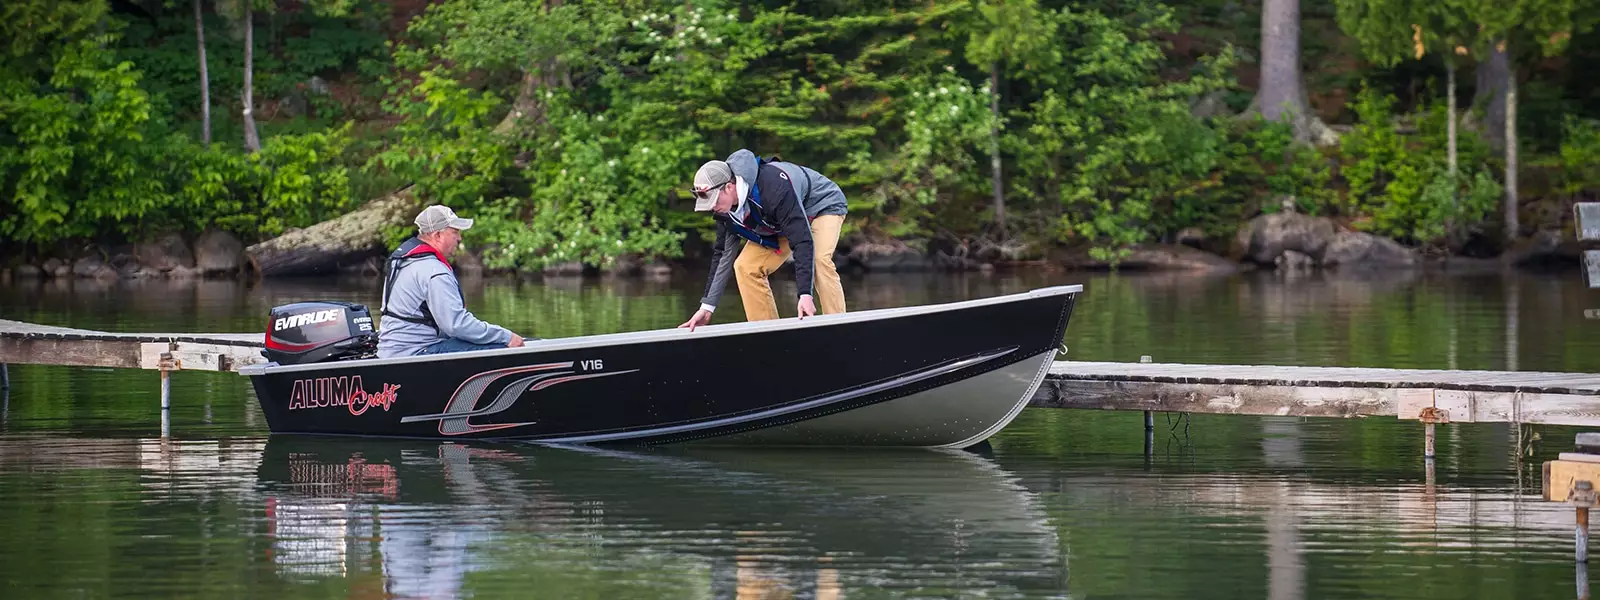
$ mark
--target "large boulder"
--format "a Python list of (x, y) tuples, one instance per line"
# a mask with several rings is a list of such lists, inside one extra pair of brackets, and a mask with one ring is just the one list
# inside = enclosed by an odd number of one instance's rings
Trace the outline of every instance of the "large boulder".
[(858, 266), (870, 272), (926, 271), (934, 266), (932, 260), (923, 252), (902, 243), (884, 243), (860, 242), (852, 244), (844, 259), (836, 255), (835, 260), (837, 266), (842, 268), (847, 264)]
[(13, 268), (13, 276), (17, 279), (32, 279), (39, 278), (43, 273), (42, 269), (36, 266), (29, 264), (23, 264)]
[(133, 248), (133, 255), (146, 270), (165, 273), (179, 267), (194, 267), (196, 263), (194, 255), (185, 239), (179, 233), (167, 233), (148, 241), (135, 244)]
[(1521, 266), (1556, 264), (1570, 261), (1577, 256), (1569, 257), (1562, 231), (1546, 229), (1539, 231), (1528, 238), (1518, 241), (1502, 257), (1505, 262)]
[(50, 277), (63, 277), (71, 274), (71, 265), (57, 258), (48, 258), (41, 266), (44, 274)]
[(1236, 239), (1236, 248), (1244, 259), (1262, 265), (1273, 265), (1285, 251), (1295, 251), (1318, 259), (1339, 233), (1330, 219), (1290, 212), (1280, 212), (1257, 217), (1240, 229)]
[(1324, 251), (1320, 262), (1322, 266), (1344, 269), (1377, 269), (1412, 267), (1421, 263), (1418, 255), (1412, 250), (1388, 238), (1361, 232), (1342, 232), (1329, 243)]
[(224, 231), (209, 228), (196, 239), (194, 246), (195, 267), (204, 274), (230, 274), (240, 271), (246, 260), (244, 246), (236, 237)]
[(74, 262), (72, 268), (72, 274), (80, 278), (103, 279), (114, 279), (119, 277), (117, 271), (111, 267), (97, 254), (92, 254)]

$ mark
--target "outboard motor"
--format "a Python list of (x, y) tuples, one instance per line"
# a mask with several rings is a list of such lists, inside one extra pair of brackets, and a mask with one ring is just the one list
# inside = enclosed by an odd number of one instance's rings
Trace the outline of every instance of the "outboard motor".
[(271, 308), (263, 355), (269, 361), (284, 365), (302, 364), (375, 357), (378, 341), (378, 335), (368, 309), (364, 305), (337, 301), (311, 301), (280, 306)]

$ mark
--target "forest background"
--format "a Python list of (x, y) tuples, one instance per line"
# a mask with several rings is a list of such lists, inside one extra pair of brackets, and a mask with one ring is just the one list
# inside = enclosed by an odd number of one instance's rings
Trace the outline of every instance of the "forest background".
[[(1495, 256), (1538, 234), (1571, 237), (1571, 203), (1600, 198), (1600, 77), (1582, 75), (1600, 56), (1600, 0), (1336, 0), (1198, 0), (1170, 5), (1140, 0), (832, 0), (751, 2), (619, 0), (11, 0), (0, 11), (0, 267), (175, 235), (223, 231), (248, 245), (336, 217), (406, 187), (421, 202), (446, 204), (479, 222), (467, 245), (491, 268), (518, 270), (676, 258), (704, 247), (711, 220), (689, 210), (688, 183), (699, 163), (744, 148), (811, 166), (840, 183), (851, 202), (845, 244), (873, 243), (1001, 260), (1035, 260), (1069, 248), (1112, 263), (1142, 245), (1181, 242), (1223, 253), (1241, 227), (1265, 214), (1288, 211), (1328, 218), (1341, 228), (1389, 238), (1424, 255)], [(394, 224), (385, 239), (398, 243), (407, 228)]]

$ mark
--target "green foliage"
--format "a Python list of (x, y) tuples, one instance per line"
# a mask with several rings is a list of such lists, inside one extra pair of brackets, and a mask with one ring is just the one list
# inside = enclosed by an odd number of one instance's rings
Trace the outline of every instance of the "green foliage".
[(95, 236), (110, 230), (127, 231), (142, 214), (169, 201), (170, 193), (163, 181), (148, 169), (160, 159), (149, 143), (153, 132), (150, 96), (139, 87), (140, 76), (131, 63), (117, 60), (104, 46), (111, 40), (106, 37), (82, 40), (60, 47), (55, 54), (53, 70), (46, 80), (7, 79), (0, 82), (0, 202), (7, 206), (0, 217), (0, 237), (26, 243), (42, 244), (65, 238)]
[[(482, 221), (470, 241), (492, 266), (535, 269), (572, 260), (602, 267), (626, 255), (674, 257), (686, 235), (708, 236), (710, 219), (687, 209), (686, 185), (698, 164), (742, 148), (808, 165), (840, 182), (851, 205), (847, 232), (917, 242), (935, 236), (963, 239), (993, 235), (991, 156), (998, 153), (1009, 234), (1028, 243), (1082, 245), (1112, 260), (1128, 247), (1197, 226), (1215, 238), (1292, 197), (1300, 212), (1334, 214), (1361, 227), (1419, 245), (1457, 240), (1485, 217), (1496, 188), (1486, 146), (1463, 129), (1460, 170), (1452, 179), (1443, 159), (1442, 108), (1430, 108), (1416, 119), (1417, 136), (1392, 128), (1393, 99), (1367, 92), (1354, 103), (1359, 122), (1340, 148), (1320, 151), (1296, 143), (1282, 125), (1191, 115), (1197, 99), (1250, 95), (1226, 76), (1236, 60), (1227, 40), (1260, 24), (1214, 0), (1176, 8), (1127, 0), (885, 0), (752, 4), (720, 0), (569, 0), (553, 4), (509, 0), (445, 0), (431, 5), (384, 49), (391, 9), (376, 0), (216, 0), (204, 3), (215, 140), (238, 140), (245, 9), (254, 12), (256, 97), (264, 147), (253, 157), (224, 142), (206, 150), (197, 143), (200, 86), (190, 3), (139, 2), (145, 13), (111, 11), (103, 0), (58, 3), (22, 0), (0, 8), (7, 51), (0, 70), (0, 238), (37, 247), (63, 240), (134, 237), (150, 230), (218, 226), (254, 239), (313, 222), (410, 183), (425, 201), (445, 203)], [(1479, 52), (1486, 41), (1510, 35), (1512, 47), (1554, 52), (1593, 22), (1593, 9), (1556, 0), (1518, 0), (1497, 8), (1450, 0), (1424, 6), (1395, 0), (1344, 0), (1307, 9), (1306, 22), (1322, 25), (1333, 15), (1375, 65), (1396, 67), (1422, 53), (1451, 60), (1457, 43)], [(1564, 84), (1536, 72), (1519, 97), (1531, 153), (1562, 153), (1525, 161), (1553, 168), (1560, 193), (1573, 196), (1595, 188), (1593, 126), (1565, 117), (1586, 107)], [(1344, 52), (1338, 40), (1322, 36), (1308, 55)], [(336, 94), (323, 96), (306, 89), (313, 75), (334, 83)]]
[(1060, 70), (1044, 69), (1044, 81), (1056, 82), (1015, 118), (1025, 126), (1011, 129), (1007, 146), (1017, 153), (1018, 181), (1027, 196), (1061, 205), (1046, 234), (1058, 240), (1089, 242), (1096, 257), (1115, 258), (1149, 237), (1157, 203), (1191, 189), (1193, 181), (1207, 176), (1215, 166), (1217, 141), (1189, 111), (1188, 100), (1222, 86), (1221, 71), (1229, 62), (1229, 56), (1206, 63), (1195, 77), (1174, 83), (1160, 80), (1157, 70), (1163, 56), (1154, 36), (1175, 26), (1168, 13), (1160, 9), (1123, 20), (1089, 10), (1066, 10), (1056, 13), (1063, 39), (1079, 42), (1066, 53)]
[(1558, 186), (1560, 192), (1570, 197), (1574, 197), (1585, 192), (1600, 193), (1600, 120), (1582, 119), (1570, 115), (1563, 121), (1563, 133), (1559, 150)]
[(1446, 165), (1443, 136), (1445, 113), (1442, 107), (1437, 107), (1417, 124), (1422, 134), (1417, 140), (1407, 140), (1397, 132), (1391, 110), (1395, 98), (1381, 95), (1369, 88), (1359, 93), (1356, 108), (1361, 120), (1351, 133), (1341, 139), (1341, 150), (1347, 162), (1342, 170), (1350, 191), (1343, 207), (1347, 214), (1362, 216), (1355, 225), (1372, 232), (1420, 245), (1441, 242), (1451, 233), (1450, 226), (1479, 222), (1493, 211), (1502, 189), (1490, 174), (1487, 148), (1470, 134), (1464, 134), (1458, 173), (1452, 177)]

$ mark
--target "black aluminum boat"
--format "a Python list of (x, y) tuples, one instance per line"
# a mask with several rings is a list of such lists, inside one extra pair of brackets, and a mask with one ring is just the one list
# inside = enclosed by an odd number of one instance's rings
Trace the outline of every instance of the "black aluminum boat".
[(375, 338), (365, 307), (311, 302), (274, 309), (267, 338), (269, 362), (240, 369), (252, 382), (272, 432), (425, 438), (502, 439), (564, 444), (693, 442), (750, 445), (790, 445), (966, 447), (981, 442), (1007, 425), (1028, 402), (1056, 356), (1081, 286), (1062, 286), (999, 297), (952, 303), (755, 322), (534, 341), (524, 347), (416, 357), (340, 359), (359, 355)]

